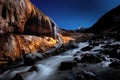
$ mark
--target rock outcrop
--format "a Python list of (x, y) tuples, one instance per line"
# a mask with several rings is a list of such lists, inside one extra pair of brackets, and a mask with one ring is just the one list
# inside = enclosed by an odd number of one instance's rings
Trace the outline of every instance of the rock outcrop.
[(29, 35), (30, 34), (39, 36), (43, 35), (44, 37), (46, 33), (46, 36), (55, 37), (54, 33), (55, 31), (54, 27), (56, 27), (55, 23), (47, 16), (43, 14), (43, 13), (33, 6), (29, 0), (1, 0), (0, 3), (0, 16), (1, 14), (0, 19), (0, 35), (3, 36), (8, 33), (25, 34)]
[(27, 54), (37, 52), (43, 52), (50, 48), (51, 47), (55, 46), (59, 41), (56, 24), (47, 16), (45, 15), (35, 7), (34, 7), (30, 1), (31, 0), (0, 0), (0, 65), (1, 65), (15, 61), (19, 59), (19, 58), (23, 58), (23, 54)]

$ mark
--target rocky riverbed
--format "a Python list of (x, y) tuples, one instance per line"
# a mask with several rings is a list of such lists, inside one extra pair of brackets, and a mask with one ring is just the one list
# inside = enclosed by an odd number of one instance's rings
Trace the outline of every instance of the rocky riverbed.
[(77, 39), (76, 41), (65, 44), (58, 48), (54, 51), (49, 53), (50, 52), (48, 52), (43, 55), (39, 54), (39, 53), (35, 55), (29, 55), (25, 57), (24, 64), (20, 65), (22, 66), (13, 67), (0, 74), (0, 80), (120, 80), (120, 42), (118, 37), (119, 35), (119, 30), (118, 32), (104, 35), (95, 35), (88, 39), (80, 40)]
[(60, 29), (54, 21), (39, 10), (29, 1), (31, 0), (0, 0), (0, 80), (120, 80), (120, 38), (119, 40), (120, 32), (120, 6), (117, 7), (112, 10), (99, 19), (97, 23), (91, 27), (85, 30), (72, 30), (65, 30)]

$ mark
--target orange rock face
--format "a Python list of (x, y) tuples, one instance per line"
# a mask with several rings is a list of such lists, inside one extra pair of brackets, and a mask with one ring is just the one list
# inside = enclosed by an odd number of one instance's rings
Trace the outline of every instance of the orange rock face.
[(26, 55), (27, 54), (39, 51), (39, 52), (43, 52), (50, 48), (51, 47), (55, 46), (58, 42), (57, 37), (58, 36), (56, 32), (57, 32), (56, 29), (57, 29), (55, 23), (47, 16), (43, 14), (43, 13), (33, 6), (29, 0), (0, 0), (0, 65), (3, 64), (5, 64), (14, 61), (18, 58), (22, 58), (23, 56), (23, 51)]
[(46, 36), (54, 37), (53, 35), (54, 29), (53, 31), (53, 27), (55, 27), (55, 23), (47, 16), (43, 14), (43, 13), (33, 6), (29, 0), (0, 0), (0, 16), (1, 14), (0, 19), (0, 35), (2, 36), (8, 33), (23, 34), (28, 34), (26, 35), (30, 34), (39, 36), (45, 35), (43, 36), (47, 35)]
[(12, 61), (14, 61), (18, 58), (22, 58), (23, 54), (22, 52), (24, 51), (25, 54), (29, 54), (35, 52), (39, 52), (37, 51), (41, 52), (39, 51), (43, 52), (50, 48), (51, 47), (55, 46), (58, 42), (56, 42), (58, 41), (54, 39), (49, 37), (45, 37), (43, 38), (34, 36), (22, 35), (16, 35), (10, 34), (12, 35), (2, 37), (0, 40), (1, 44), (0, 45), (1, 46), (0, 49), (0, 59), (1, 63), (3, 61), (7, 62)]

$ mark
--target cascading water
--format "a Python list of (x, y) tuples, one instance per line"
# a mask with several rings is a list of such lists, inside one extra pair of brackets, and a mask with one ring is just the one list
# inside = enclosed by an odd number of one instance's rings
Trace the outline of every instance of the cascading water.
[[(86, 46), (88, 46), (88, 43), (86, 42), (84, 43), (80, 43), (78, 48), (67, 51), (63, 53), (63, 55), (54, 56), (41, 61), (36, 63), (35, 66), (37, 66), (38, 70), (39, 68), (38, 73), (33, 72), (31, 75), (27, 75), (24, 79), (25, 80), (59, 80), (55, 78), (57, 77), (53, 75), (58, 75), (56, 73), (61, 62), (64, 61), (68, 61), (73, 60), (74, 57), (72, 56), (78, 51), (80, 51), (80, 49)], [(30, 67), (27, 67), (26, 70), (23, 70), (23, 68), (18, 68), (14, 70), (10, 70), (3, 75), (6, 76), (7, 74), (8, 77), (12, 75), (12, 76), (16, 76), (14, 75), (16, 74), (23, 71), (27, 71)], [(1, 76), (3, 77), (2, 74)], [(0, 79), (1, 80), (1, 77)]]
[[(48, 16), (45, 16), (46, 21), (48, 21), (49, 27), (51, 33), (51, 37), (53, 37), (53, 32), (52, 28), (53, 26), (51, 24), (50, 20)], [(46, 26), (45, 24), (46, 28), (48, 27)]]
[[(73, 58), (73, 55), (82, 48), (89, 45), (88, 44), (87, 42), (85, 43), (80, 43), (78, 48), (67, 51), (64, 53), (63, 54), (63, 55), (54, 56), (47, 59), (39, 62), (39, 63), (36, 64), (39, 65), (39, 68), (42, 69), (39, 74), (38, 73), (34, 80), (56, 80), (55, 76), (52, 75), (54, 75), (55, 75), (55, 73), (57, 70), (59, 66), (62, 61), (68, 61), (73, 60), (74, 56)], [(53, 76), (53, 77), (51, 79), (51, 76)]]
[(38, 67), (39, 65), (40, 71), (35, 77), (34, 80), (53, 80), (52, 78), (50, 79), (48, 78), (53, 75), (54, 75), (54, 74), (58, 68), (59, 64), (63, 61), (67, 60), (71, 60), (74, 58), (71, 56), (53, 56), (55, 57), (51, 57), (38, 63), (37, 64)]

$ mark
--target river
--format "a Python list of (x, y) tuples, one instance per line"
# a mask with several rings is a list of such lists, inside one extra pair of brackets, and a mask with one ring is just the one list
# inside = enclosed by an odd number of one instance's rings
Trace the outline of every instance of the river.
[[(28, 71), (29, 70), (31, 66), (24, 66), (9, 70), (4, 73), (5, 74), (0, 75), (0, 80), (8, 80), (16, 75), (16, 74), (21, 72), (26, 72), (25, 74), (26, 75), (22, 77), (24, 77), (24, 80), (55, 80), (53, 79), (59, 80), (57, 79), (56, 79), (54, 75), (55, 75), (57, 70), (58, 70), (58, 66), (59, 67), (61, 62), (64, 61), (74, 60), (72, 59), (74, 58), (73, 55), (78, 51), (80, 51), (80, 49), (86, 46), (88, 46), (88, 43), (86, 42), (84, 43), (77, 44), (80, 46), (78, 48), (67, 51), (63, 53), (60, 54), (62, 55), (53, 56), (48, 58), (41, 61), (39, 61), (33, 66), (37, 66), (38, 70), (38, 72), (32, 71), (34, 72), (30, 72), (28, 73), (25, 71)], [(27, 75), (28, 74), (30, 75)]]

